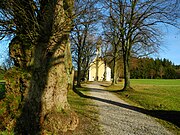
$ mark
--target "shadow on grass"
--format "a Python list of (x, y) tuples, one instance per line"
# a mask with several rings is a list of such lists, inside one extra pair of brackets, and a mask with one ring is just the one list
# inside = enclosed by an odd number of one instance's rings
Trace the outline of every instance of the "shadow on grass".
[[(88, 96), (79, 91), (75, 88), (74, 87), (74, 92), (80, 96), (84, 98), (87, 98), (103, 102), (107, 103), (121, 107), (131, 110), (142, 113), (146, 114), (159, 119), (164, 120), (173, 124), (177, 126), (178, 127), (180, 127), (180, 111), (174, 111), (158, 110), (149, 110), (133, 106), (117, 102), (110, 100), (100, 98), (92, 96)], [(101, 89), (92, 89), (92, 91), (98, 91)]]

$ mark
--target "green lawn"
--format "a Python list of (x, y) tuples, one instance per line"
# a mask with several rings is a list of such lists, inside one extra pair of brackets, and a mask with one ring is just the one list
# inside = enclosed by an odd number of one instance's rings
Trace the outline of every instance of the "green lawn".
[(135, 102), (139, 104), (148, 109), (155, 110), (167, 110), (180, 111), (180, 80), (145, 80), (139, 79), (141, 80), (131, 80), (132, 87), (136, 90), (132, 92), (126, 92), (123, 94), (129, 94), (129, 98)]
[(138, 84), (149, 85), (159, 85), (157, 86), (163, 85), (178, 86), (180, 87), (180, 79), (131, 79), (132, 86), (133, 85), (138, 85), (136, 84), (140, 85)]
[[(178, 128), (180, 125), (180, 80), (173, 80), (167, 79), (169, 80), (161, 79), (131, 79), (131, 86), (132, 86), (134, 90), (121, 92), (116, 93), (118, 96), (133, 105), (138, 106), (155, 113), (158, 115), (163, 115), (162, 119), (159, 119), (160, 122), (165, 125), (165, 127), (169, 128), (170, 130), (174, 130), (175, 134), (180, 134), (180, 128)], [(118, 90), (122, 88), (122, 82), (114, 86), (106, 87), (110, 91), (114, 90)], [(171, 117), (172, 121), (168, 119)], [(165, 117), (167, 117), (167, 121)]]
[(0, 80), (0, 84), (2, 82), (5, 82), (5, 80)]

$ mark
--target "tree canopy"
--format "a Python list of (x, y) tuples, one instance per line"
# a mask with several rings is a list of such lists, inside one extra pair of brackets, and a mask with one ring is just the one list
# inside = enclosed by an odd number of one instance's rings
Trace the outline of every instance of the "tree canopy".
[[(107, 20), (109, 20), (107, 24), (111, 26), (115, 32), (112, 33), (111, 37), (115, 37), (118, 42), (115, 46), (119, 46), (122, 48), (122, 52), (124, 67), (124, 77), (125, 79), (124, 90), (131, 89), (130, 82), (130, 60), (131, 56), (137, 54), (147, 55), (158, 51), (160, 44), (159, 40), (161, 35), (159, 27), (159, 24), (171, 25), (179, 28), (179, 7), (177, 7), (177, 1), (163, 0), (160, 1), (158, 0), (107, 0), (104, 2), (104, 6), (109, 10), (105, 13), (109, 13), (107, 16)], [(114, 38), (111, 39), (115, 42)]]

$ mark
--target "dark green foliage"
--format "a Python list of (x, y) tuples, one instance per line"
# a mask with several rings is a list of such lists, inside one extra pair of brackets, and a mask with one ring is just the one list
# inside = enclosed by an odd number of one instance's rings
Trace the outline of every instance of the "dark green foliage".
[(180, 77), (180, 66), (175, 66), (170, 60), (166, 59), (161, 59), (143, 58), (133, 58), (131, 64), (131, 78), (138, 79), (179, 79)]
[(177, 78), (180, 78), (180, 65), (176, 65), (175, 68)]

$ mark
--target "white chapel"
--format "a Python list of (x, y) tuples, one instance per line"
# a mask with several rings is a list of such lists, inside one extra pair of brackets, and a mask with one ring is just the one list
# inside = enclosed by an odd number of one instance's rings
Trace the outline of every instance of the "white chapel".
[(92, 63), (90, 63), (89, 74), (89, 81), (111, 81), (111, 68), (106, 64), (105, 63), (102, 57), (101, 56), (101, 47), (99, 46), (97, 46), (97, 49), (96, 56)]

